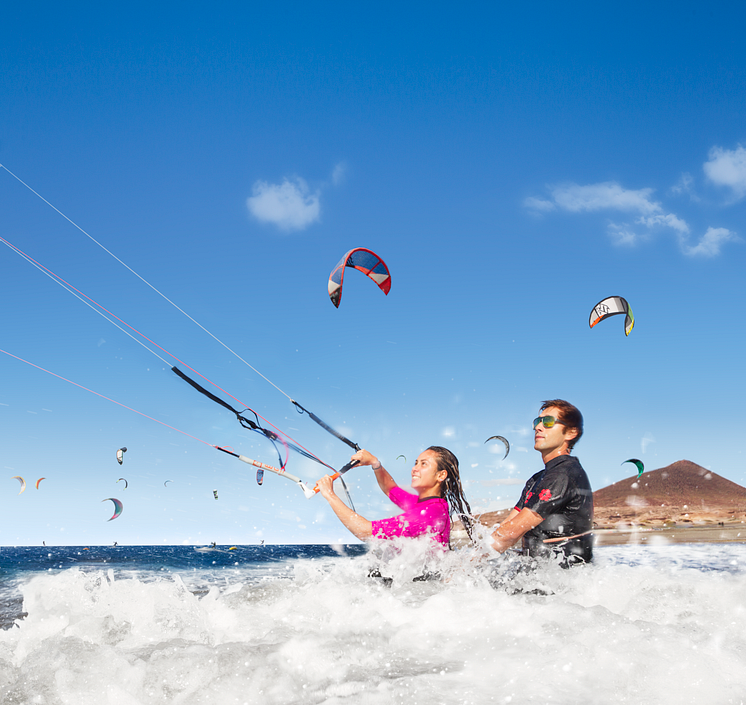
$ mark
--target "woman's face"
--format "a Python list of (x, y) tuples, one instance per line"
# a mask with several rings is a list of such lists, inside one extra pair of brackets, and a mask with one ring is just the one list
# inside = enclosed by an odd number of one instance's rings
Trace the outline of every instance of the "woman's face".
[(440, 484), (447, 478), (447, 471), (438, 471), (437, 462), (438, 455), (433, 451), (427, 450), (418, 456), (412, 469), (411, 475), (412, 479), (411, 486), (417, 492), (420, 497), (427, 496), (439, 496)]

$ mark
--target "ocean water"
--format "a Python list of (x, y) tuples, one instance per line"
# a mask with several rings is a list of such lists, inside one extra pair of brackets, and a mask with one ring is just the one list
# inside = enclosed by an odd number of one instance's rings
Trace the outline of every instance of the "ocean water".
[[(746, 703), (746, 544), (667, 544), (597, 548), (595, 565), (569, 570), (552, 565), (536, 566), (515, 555), (485, 560), (472, 550), (454, 551), (435, 565), (422, 546), (411, 541), (400, 551), (367, 550), (361, 546), (244, 546), (202, 550), (191, 547), (0, 548), (0, 702), (4, 705), (93, 705), (279, 703), (371, 704), (544, 703), (577, 704)], [(412, 581), (427, 567), (440, 570), (440, 580)], [(373, 566), (393, 581), (368, 577)]]

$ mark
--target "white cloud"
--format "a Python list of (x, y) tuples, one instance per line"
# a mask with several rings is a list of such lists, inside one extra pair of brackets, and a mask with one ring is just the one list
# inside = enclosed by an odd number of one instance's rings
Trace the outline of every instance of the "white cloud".
[(344, 162), (340, 162), (334, 166), (331, 179), (334, 186), (341, 184), (344, 180), (346, 175), (347, 170), (347, 166)]
[(693, 182), (694, 183), (693, 177), (688, 172), (682, 173), (682, 175), (678, 183), (669, 189), (670, 193), (675, 195), (688, 194), (691, 200), (697, 202), (701, 200), (694, 190)]
[[(607, 231), (614, 244), (621, 246), (636, 246), (640, 241), (650, 238), (653, 232), (661, 227), (675, 231), (681, 251), (690, 256), (712, 257), (719, 256), (723, 243), (741, 241), (735, 233), (725, 228), (709, 228), (698, 244), (693, 246), (686, 243), (691, 230), (687, 222), (672, 213), (665, 212), (661, 204), (651, 198), (654, 189), (648, 188), (634, 190), (626, 189), (614, 181), (582, 186), (574, 183), (550, 187), (551, 200), (531, 197), (524, 200), (524, 206), (538, 212), (547, 212), (558, 209), (574, 213), (606, 210), (637, 213), (634, 223), (609, 221)], [(739, 146), (738, 150), (727, 152), (716, 147), (710, 152), (711, 160), (705, 166), (706, 172), (710, 164), (719, 164), (707, 174), (714, 180), (713, 174), (717, 173), (721, 183), (729, 185), (735, 191), (740, 188), (746, 195), (746, 148)], [(692, 178), (684, 174), (681, 189), (688, 188)]]
[(641, 238), (640, 235), (630, 228), (628, 224), (620, 224), (611, 222), (609, 225), (607, 231), (614, 244), (621, 246), (635, 246)]
[(524, 201), (524, 206), (532, 210), (540, 212), (546, 212), (554, 210), (556, 207), (554, 203), (545, 199), (534, 197), (527, 197)]
[(643, 232), (639, 232), (628, 223), (609, 222), (608, 233), (615, 245), (632, 246), (649, 235), (649, 231), (659, 226), (670, 227), (677, 231), (680, 235), (689, 232), (689, 227), (685, 222), (673, 214), (668, 214), (663, 211), (661, 204), (651, 198), (654, 189), (646, 188), (636, 190), (626, 189), (616, 182), (602, 182), (596, 184), (582, 185), (571, 183), (550, 187), (551, 200), (533, 197), (524, 199), (524, 206), (536, 212), (547, 212), (558, 209), (573, 213), (586, 212), (595, 212), (604, 210), (635, 213), (640, 217), (634, 223), (643, 226)]
[(706, 175), (714, 184), (731, 188), (736, 199), (743, 198), (746, 193), (746, 148), (739, 144), (735, 150), (729, 150), (714, 146), (709, 153), (709, 161), (704, 163), (703, 168)]
[(312, 223), (319, 220), (320, 212), (319, 192), (311, 193), (305, 181), (298, 177), (293, 182), (285, 178), (281, 184), (273, 184), (260, 180), (255, 183), (252, 190), (253, 195), (247, 199), (247, 206), (251, 214), (260, 221), (273, 224), (283, 230), (287, 231), (304, 229)]
[(642, 224), (649, 228), (659, 225), (670, 227), (682, 234), (688, 234), (690, 231), (689, 227), (686, 222), (680, 219), (673, 214), (660, 214), (648, 217), (643, 216), (636, 221), (637, 223)]
[(692, 246), (682, 245), (684, 253), (690, 256), (713, 257), (720, 254), (721, 245), (726, 242), (733, 242), (740, 241), (740, 238), (734, 233), (725, 228), (714, 228), (710, 227), (700, 241), (696, 246)]
[(625, 189), (616, 182), (604, 182), (582, 186), (574, 183), (555, 186), (550, 188), (552, 201), (531, 197), (524, 200), (524, 205), (535, 210), (546, 211), (551, 210), (555, 207), (571, 212), (595, 211), (611, 209), (627, 212), (635, 212), (645, 215), (658, 213), (662, 210), (660, 204), (650, 199), (653, 189), (647, 188), (636, 190)]

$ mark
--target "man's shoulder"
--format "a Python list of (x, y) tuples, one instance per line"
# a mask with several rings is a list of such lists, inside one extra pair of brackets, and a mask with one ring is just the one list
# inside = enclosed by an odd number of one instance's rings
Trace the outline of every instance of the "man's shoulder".
[(575, 479), (580, 484), (589, 484), (588, 477), (579, 460), (576, 456), (564, 455), (553, 459), (549, 462), (545, 468), (545, 472), (552, 474), (556, 473), (560, 474), (564, 474)]
[(582, 466), (579, 460), (576, 456), (568, 455), (560, 455), (549, 461), (545, 466), (544, 470), (547, 471), (557, 469), (564, 471), (569, 471), (577, 469), (583, 470)]

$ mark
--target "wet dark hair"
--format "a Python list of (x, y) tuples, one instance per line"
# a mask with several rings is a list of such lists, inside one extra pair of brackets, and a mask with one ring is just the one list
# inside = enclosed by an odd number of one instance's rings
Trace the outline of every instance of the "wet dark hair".
[(438, 471), (446, 471), (447, 477), (440, 485), (440, 494), (448, 503), (451, 515), (455, 515), (461, 520), (470, 540), (475, 541), (472, 534), (473, 528), (473, 522), (470, 506), (466, 498), (461, 484), (458, 459), (450, 450), (439, 446), (430, 446), (426, 450), (435, 452), (437, 458), (436, 463)]
[(568, 450), (572, 451), (573, 447), (580, 439), (583, 433), (583, 418), (581, 413), (575, 406), (564, 400), (560, 399), (543, 401), (539, 411), (543, 411), (551, 407), (557, 408), (560, 412), (561, 417), (557, 420), (565, 424), (565, 428), (577, 430), (577, 436), (568, 442)]

